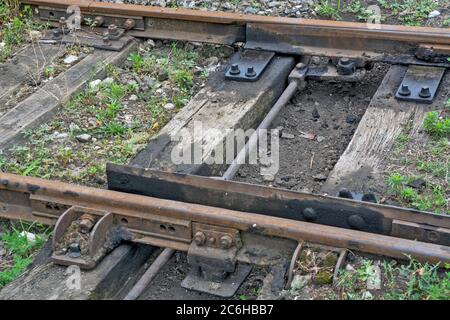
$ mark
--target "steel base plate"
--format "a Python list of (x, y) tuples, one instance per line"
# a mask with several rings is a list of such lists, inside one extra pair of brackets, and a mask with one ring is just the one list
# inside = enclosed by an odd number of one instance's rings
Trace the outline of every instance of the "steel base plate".
[(252, 270), (252, 265), (243, 263), (237, 262), (235, 272), (229, 275), (224, 281), (219, 283), (206, 280), (200, 276), (196, 270), (191, 270), (184, 280), (182, 281), (181, 286), (186, 289), (206, 293), (213, 295), (219, 296), (225, 298), (229, 298), (233, 296)]
[(239, 52), (234, 55), (231, 59), (230, 66), (226, 72), (225, 77), (227, 80), (244, 81), (250, 82), (257, 81), (274, 56), (275, 56), (275, 52), (252, 50), (244, 50), (243, 52)]
[[(400, 86), (397, 91), (395, 96), (397, 100), (411, 101), (421, 103), (431, 104), (435, 96), (446, 69), (437, 67), (415, 66), (415, 65), (409, 67)], [(425, 92), (421, 93), (423, 89)]]

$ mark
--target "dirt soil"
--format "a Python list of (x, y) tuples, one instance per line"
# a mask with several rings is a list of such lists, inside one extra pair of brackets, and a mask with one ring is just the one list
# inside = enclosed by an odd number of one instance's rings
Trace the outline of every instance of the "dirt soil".
[[(236, 177), (236, 181), (247, 182), (312, 193), (319, 193), (322, 185), (351, 140), (357, 126), (385, 74), (387, 66), (379, 64), (369, 71), (360, 83), (337, 83), (310, 81), (303, 92), (299, 92), (281, 112), (271, 127), (281, 129), (280, 148), (280, 167), (274, 181), (265, 181), (261, 175), (259, 165), (246, 165), (241, 168)], [(313, 135), (315, 139), (306, 138), (304, 133)]]

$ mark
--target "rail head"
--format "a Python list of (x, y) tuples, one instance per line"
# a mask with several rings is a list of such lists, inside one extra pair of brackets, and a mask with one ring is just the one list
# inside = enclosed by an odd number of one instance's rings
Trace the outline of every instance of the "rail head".
[(214, 12), (180, 8), (167, 8), (129, 4), (123, 4), (93, 1), (89, 0), (21, 0), (22, 4), (47, 7), (66, 8), (70, 6), (78, 6), (82, 12), (102, 14), (111, 14), (137, 16), (212, 23), (217, 24), (230, 24), (245, 25), (251, 23), (272, 25), (279, 27), (295, 26), (301, 28), (305, 32), (337, 37), (344, 37), (393, 40), (401, 42), (421, 43), (445, 45), (450, 45), (450, 30), (443, 28), (420, 27), (381, 24), (374, 27), (365, 23), (296, 18), (263, 16), (237, 13), (221, 12)]
[(359, 231), (252, 213), (138, 195), (74, 185), (60, 182), (0, 173), (0, 216), (25, 220), (34, 221), (46, 214), (48, 221), (54, 221), (71, 207), (84, 208), (91, 212), (106, 212), (113, 216), (112, 220), (119, 223), (133, 235), (131, 240), (168, 247), (187, 250), (189, 243), (194, 240), (194, 225), (198, 223), (218, 228), (229, 228), (241, 232), (247, 232), (299, 241), (308, 241), (324, 245), (336, 246), (369, 253), (403, 259), (407, 254), (421, 261), (438, 262), (450, 262), (450, 247), (446, 246)]

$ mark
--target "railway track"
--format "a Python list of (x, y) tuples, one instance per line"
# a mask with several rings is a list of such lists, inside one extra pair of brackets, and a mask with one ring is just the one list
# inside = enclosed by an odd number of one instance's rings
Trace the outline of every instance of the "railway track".
[[(123, 240), (167, 248), (131, 296), (135, 299), (175, 250), (186, 251), (194, 272), (183, 282), (186, 288), (209, 292), (208, 283), (217, 282), (224, 284), (215, 294), (231, 297), (250, 271), (250, 264), (270, 264), (272, 251), (286, 251), (286, 256), (298, 256), (297, 244), (310, 243), (401, 259), (408, 255), (418, 260), (435, 263), (450, 262), (450, 216), (378, 204), (371, 194), (356, 196), (344, 190), (335, 196), (322, 196), (240, 183), (231, 181), (262, 134), (257, 130), (238, 153), (230, 166), (222, 167), (222, 179), (203, 177), (194, 174), (209, 175), (217, 170), (196, 166), (173, 173), (132, 166), (107, 165), (109, 191), (5, 173), (0, 173), (0, 217), (54, 225), (52, 260), (61, 265), (76, 265), (91, 270)], [(276, 116), (295, 93), (302, 90), (308, 80), (355, 82), (363, 76), (365, 67), (379, 62), (403, 66), (405, 73), (399, 86), (390, 89), (398, 100), (425, 108), (439, 94), (439, 86), (450, 63), (450, 31), (445, 29), (380, 25), (376, 28), (358, 23), (252, 16), (246, 15), (83, 1), (26, 0), (21, 2), (32, 7), (37, 18), (55, 25), (40, 43), (47, 45), (76, 42), (106, 51), (122, 51), (136, 38), (166, 39), (232, 45), (238, 42), (244, 43), (226, 71), (224, 81), (258, 82), (267, 73), (277, 57), (292, 57), (291, 70), (284, 79), (288, 84), (271, 109), (258, 124), (258, 129), (268, 129)], [(62, 241), (74, 222), (88, 235), (87, 248), (81, 253), (79, 245), (70, 246)], [(75, 31), (70, 29), (73, 11), (66, 10), (70, 5), (80, 9), (82, 24), (91, 20), (91, 25)], [(263, 246), (267, 238), (279, 241), (278, 247), (272, 248), (274, 242), (267, 240), (267, 255), (255, 256), (255, 241)], [(328, 57), (330, 62), (324, 67), (310, 66), (310, 56)], [(9, 127), (4, 129), (3, 147), (14, 142), (18, 134), (8, 135)], [(42, 116), (27, 122), (26, 127), (31, 127), (46, 117)], [(226, 281), (235, 276), (232, 285)]]

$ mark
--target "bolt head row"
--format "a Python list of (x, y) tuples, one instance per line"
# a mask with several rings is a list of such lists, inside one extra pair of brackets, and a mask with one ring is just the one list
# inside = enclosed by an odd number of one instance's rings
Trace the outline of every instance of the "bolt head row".
[[(214, 245), (216, 243), (216, 239), (215, 237), (211, 237), (207, 238), (206, 234), (204, 232), (198, 231), (194, 236), (193, 240), (196, 245), (199, 246), (205, 245), (206, 243), (210, 245)], [(233, 243), (233, 239), (229, 236), (227, 235), (223, 235), (219, 240), (219, 244), (221, 248), (225, 249), (229, 249)]]
[[(241, 71), (238, 64), (237, 63), (233, 63), (235, 64), (232, 64), (229, 73), (232, 75), (238, 75), (242, 72)], [(251, 78), (257, 77), (255, 76), (257, 75), (256, 73), (253, 66), (249, 66), (251, 67), (248, 67), (246, 73), (245, 71), (245, 76)]]
[[(427, 86), (423, 86), (420, 91), (419, 93), (419, 97), (424, 98), (430, 98), (431, 96), (431, 92), (429, 87)], [(411, 90), (410, 90), (408, 85), (404, 84), (403, 83), (398, 93), (402, 96), (410, 96), (411, 94)]]

